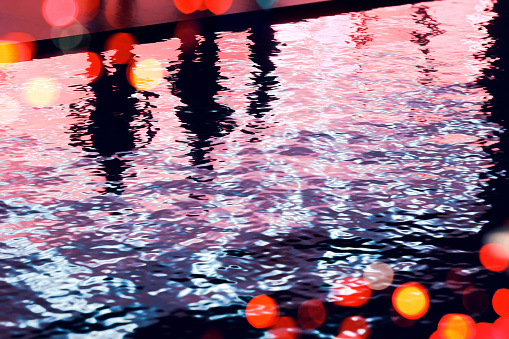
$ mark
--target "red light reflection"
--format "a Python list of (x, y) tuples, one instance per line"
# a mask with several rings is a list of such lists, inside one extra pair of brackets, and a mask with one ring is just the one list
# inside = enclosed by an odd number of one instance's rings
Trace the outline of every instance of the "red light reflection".
[(299, 306), (298, 313), (298, 322), (303, 329), (310, 330), (315, 329), (322, 325), (325, 321), (326, 313), (325, 309), (323, 305), (320, 301), (315, 299), (311, 299), (306, 301)]
[(44, 19), (52, 26), (57, 27), (62, 27), (67, 26), (74, 22), (77, 18), (78, 14), (78, 4), (76, 0), (44, 0), (42, 7), (42, 11)]
[(331, 290), (331, 300), (336, 304), (340, 306), (353, 307), (359, 307), (365, 305), (369, 300), (372, 294), (372, 290), (369, 286), (369, 284), (365, 279), (361, 278), (352, 277), (348, 277), (336, 281), (333, 286)]

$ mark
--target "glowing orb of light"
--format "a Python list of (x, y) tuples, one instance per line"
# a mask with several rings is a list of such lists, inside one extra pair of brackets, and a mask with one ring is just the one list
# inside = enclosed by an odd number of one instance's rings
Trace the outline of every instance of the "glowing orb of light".
[(499, 334), (499, 338), (496, 339), (509, 339), (509, 317), (499, 317), (494, 323), (495, 329), (496, 327), (497, 334)]
[(299, 306), (298, 311), (298, 322), (303, 329), (310, 330), (315, 329), (322, 325), (325, 321), (326, 313), (325, 309), (323, 305), (320, 301), (315, 299), (311, 299), (304, 302)]
[(372, 294), (372, 290), (369, 286), (369, 284), (366, 280), (362, 278), (352, 277), (347, 277), (336, 281), (331, 289), (331, 300), (336, 304), (340, 306), (353, 307), (359, 307), (365, 305), (369, 300)]
[(207, 8), (213, 13), (217, 15), (225, 13), (231, 6), (233, 2), (233, 0), (204, 0), (204, 2)]
[(89, 83), (95, 82), (97, 80), (101, 77), (104, 71), (104, 67), (102, 62), (102, 58), (97, 54), (93, 52), (85, 52), (87, 56), (87, 60), (89, 63), (89, 67), (86, 68), (86, 71), (84, 75), (85, 75), (88, 80)]
[(112, 64), (128, 64), (132, 59), (133, 55), (132, 50), (137, 41), (134, 35), (127, 33), (122, 32), (120, 33), (116, 33), (110, 36), (106, 41), (104, 49), (107, 51), (110, 50), (116, 50), (112, 58)]
[(362, 339), (369, 339), (371, 332), (371, 330), (367, 321), (363, 317), (359, 316), (352, 316), (345, 318), (342, 322), (340, 326), (340, 332), (351, 332), (356, 334)]
[(131, 0), (108, 0), (104, 11), (104, 15), (107, 21), (113, 28), (118, 29), (122, 29), (127, 27), (131, 25), (134, 20), (136, 16), (136, 7), (135, 3)]
[(266, 295), (260, 295), (251, 299), (247, 305), (245, 313), (247, 321), (255, 328), (265, 328), (269, 327), (273, 325), (277, 322), (279, 315), (279, 309), (277, 304), (274, 299)]
[(18, 47), (16, 43), (11, 41), (0, 40), (0, 69), (5, 69), (11, 64), (19, 61), (20, 57), (20, 52)]
[(502, 317), (509, 317), (509, 289), (502, 288), (497, 290), (493, 296), (492, 301), (493, 308), (498, 315)]
[(363, 339), (360, 336), (354, 333), (349, 331), (346, 331), (341, 333), (334, 339)]
[(490, 323), (481, 322), (476, 324), (476, 330), (475, 339), (502, 339), (499, 335), (498, 330), (495, 325)]
[(36, 107), (42, 107), (47, 106), (51, 104), (55, 101), (57, 97), (59, 92), (59, 88), (56, 82), (50, 79), (46, 78), (36, 78), (29, 81), (26, 85), (24, 91), (24, 97), (27, 102)]
[(300, 334), (298, 329), (297, 324), (293, 318), (286, 316), (279, 318), (276, 323), (272, 326), (269, 332), (274, 339), (295, 339), (299, 338)]
[(410, 282), (399, 286), (394, 292), (392, 298), (392, 302), (395, 309), (399, 314), (408, 319), (417, 319), (423, 316), (429, 310), (429, 297), (427, 291), (420, 283)]
[(32, 59), (35, 54), (37, 49), (37, 45), (34, 38), (30, 35), (25, 33), (17, 32), (12, 32), (3, 36), (0, 40), (0, 64), (5, 63), (19, 62), (24, 61), (28, 61)]
[(100, 0), (77, 0), (79, 11), (77, 19), (82, 23), (86, 23), (90, 21), (96, 17), (99, 11), (100, 7)]
[(479, 257), (482, 265), (488, 270), (497, 272), (505, 270), (509, 264), (509, 254), (505, 247), (499, 244), (495, 243), (489, 243), (482, 247), (479, 253)]
[(462, 314), (447, 314), (441, 318), (438, 327), (438, 331), (440, 338), (445, 339), (474, 339), (476, 332), (476, 325), (472, 318), (466, 315)]
[(67, 26), (74, 22), (77, 18), (79, 10), (78, 4), (76, 0), (44, 0), (42, 7), (42, 11), (44, 18), (51, 26), (58, 27), (62, 27)]
[(185, 14), (189, 14), (194, 12), (200, 8), (202, 4), (202, 0), (173, 0), (174, 3), (177, 9), (181, 12)]
[(139, 90), (150, 90), (154, 88), (162, 81), (163, 77), (163, 69), (161, 65), (158, 60), (152, 59), (145, 59), (138, 62), (133, 62), (129, 68), (129, 80), (132, 85)]
[(382, 290), (390, 286), (393, 280), (394, 276), (394, 272), (392, 268), (388, 264), (381, 262), (376, 262), (371, 264), (364, 270), (363, 275), (364, 279), (369, 282), (370, 286), (373, 290)]
[(21, 109), (18, 101), (6, 95), (0, 94), (0, 125), (6, 125), (10, 124), (15, 121), (18, 117)]

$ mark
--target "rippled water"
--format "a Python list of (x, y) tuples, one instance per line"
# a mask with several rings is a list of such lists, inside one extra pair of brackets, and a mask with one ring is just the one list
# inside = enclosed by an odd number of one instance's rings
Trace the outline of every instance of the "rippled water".
[[(496, 315), (491, 308), (481, 314), (469, 313), (462, 304), (462, 297), (447, 288), (446, 276), (451, 268), (463, 268), (488, 295), (508, 282), (506, 274), (486, 271), (479, 263), (478, 253), (484, 231), (500, 226), (508, 213), (504, 205), (506, 161), (503, 110), (506, 94), (502, 91), (504, 49), (500, 43), (504, 14), (490, 0), (446, 0), (339, 14), (276, 24), (266, 22), (238, 31), (201, 32), (196, 39), (169, 38), (155, 43), (135, 45), (132, 52), (137, 60), (155, 59), (163, 66), (163, 81), (150, 91), (135, 90), (126, 79), (126, 66), (113, 64), (111, 50), (103, 53), (107, 70), (98, 81), (87, 85), (88, 54), (78, 53), (20, 63), (0, 72), (0, 95), (22, 107), (15, 119), (3, 118), (0, 163), (1, 337), (26, 338), (199, 338), (206, 329), (215, 328), (225, 338), (269, 338), (268, 332), (251, 327), (244, 317), (245, 304), (256, 295), (267, 294), (279, 303), (282, 315), (296, 317), (298, 305), (312, 297), (326, 303), (326, 322), (316, 330), (301, 332), (301, 338), (334, 338), (343, 317), (360, 314), (371, 323), (372, 338), (428, 338), (446, 313), (468, 313), (477, 321), (495, 321)], [(391, 287), (376, 293), (366, 305), (356, 309), (333, 305), (328, 290), (339, 277), (360, 276), (368, 264), (380, 261), (390, 264), (396, 275)], [(412, 324), (400, 324), (390, 316), (391, 294), (396, 286), (414, 280), (427, 287), (431, 301), (429, 314)], [(33, 78), (51, 78), (59, 95), (51, 104), (33, 107), (23, 98), (23, 90)]]

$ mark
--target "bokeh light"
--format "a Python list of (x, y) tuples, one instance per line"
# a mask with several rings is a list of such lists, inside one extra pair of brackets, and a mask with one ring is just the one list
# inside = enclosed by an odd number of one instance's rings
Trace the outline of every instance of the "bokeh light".
[(269, 332), (274, 339), (296, 339), (300, 337), (300, 333), (297, 324), (293, 318), (286, 316), (280, 317), (270, 330)]
[(204, 3), (207, 8), (213, 13), (217, 15), (225, 13), (231, 7), (233, 0), (204, 0)]
[(53, 27), (52, 32), (54, 45), (59, 48), (62, 52), (66, 53), (73, 52), (77, 48), (83, 49), (87, 49), (90, 41), (90, 35), (87, 29), (77, 21), (64, 28)]
[(392, 268), (388, 264), (381, 262), (376, 262), (367, 266), (363, 273), (363, 278), (370, 283), (370, 287), (374, 290), (382, 290), (390, 286), (393, 280), (394, 276), (394, 272)]
[(394, 291), (392, 299), (393, 305), (395, 309), (399, 314), (408, 319), (417, 319), (423, 316), (428, 311), (429, 305), (429, 297), (427, 291), (421, 284), (413, 282), (407, 283), (400, 286)]
[(256, 328), (265, 328), (269, 327), (273, 325), (277, 322), (279, 315), (279, 309), (277, 304), (275, 300), (270, 297), (266, 295), (260, 295), (255, 297), (250, 300), (246, 307), (246, 318), (249, 323), (252, 326)]
[(372, 294), (372, 291), (370, 287), (368, 282), (362, 278), (352, 277), (346, 277), (348, 278), (343, 278), (336, 281), (331, 289), (331, 299), (336, 305), (350, 307), (359, 307), (365, 305), (369, 300)]
[(0, 40), (0, 69), (5, 69), (11, 64), (19, 61), (20, 57), (20, 53), (17, 44), (11, 41)]
[(509, 254), (507, 250), (501, 245), (496, 243), (489, 243), (482, 247), (479, 253), (480, 260), (482, 265), (488, 270), (497, 272), (505, 270), (509, 264)]
[(488, 308), (489, 304), (489, 297), (487, 293), (483, 289), (472, 286), (466, 288), (463, 294), (462, 298), (463, 304), (468, 311), (472, 313), (482, 313)]
[(460, 268), (453, 268), (448, 271), (446, 279), (447, 286), (453, 291), (457, 293), (463, 293), (465, 289), (473, 284), (473, 280), (471, 275), (464, 269)]
[(482, 322), (476, 324), (476, 331), (474, 339), (500, 339), (497, 329), (494, 324)]
[(356, 334), (363, 339), (367, 339), (370, 337), (371, 331), (369, 324), (364, 317), (358, 316), (352, 316), (345, 318), (342, 322), (340, 326), (340, 332), (352, 332)]
[(299, 306), (298, 311), (298, 322), (301, 327), (308, 330), (316, 329), (324, 323), (326, 317), (326, 313), (325, 309), (323, 305), (320, 301), (315, 299), (311, 299), (304, 302)]
[(129, 33), (119, 32), (121, 33), (116, 33), (110, 36), (106, 41), (104, 50), (108, 51), (109, 50), (116, 50), (112, 58), (112, 64), (128, 64), (132, 60), (133, 56), (132, 50), (134, 46), (137, 42), (135, 36)]
[(429, 338), (430, 339), (441, 339), (439, 333), (438, 335), (438, 331), (434, 331), (436, 332), (433, 332)]
[(494, 323), (494, 325), (500, 338), (497, 339), (509, 339), (509, 317), (499, 317)]
[(502, 288), (497, 290), (493, 296), (492, 301), (493, 308), (498, 315), (502, 317), (509, 317), (509, 289)]
[(173, 0), (174, 3), (177, 9), (181, 12), (185, 14), (189, 14), (194, 12), (198, 10), (201, 6), (203, 0)]
[(24, 97), (27, 102), (36, 107), (42, 107), (51, 105), (57, 98), (59, 93), (59, 88), (56, 82), (51, 79), (47, 78), (36, 78), (29, 81), (26, 85), (24, 91)]
[(130, 26), (134, 20), (136, 16), (136, 7), (135, 3), (131, 0), (108, 0), (105, 7), (104, 11), (104, 15), (107, 21), (113, 28), (117, 29), (121, 29), (126, 28)]
[(438, 333), (441, 339), (472, 339), (475, 337), (476, 329), (476, 325), (472, 318), (466, 315), (462, 314), (447, 314), (441, 318), (438, 327)]
[(163, 69), (159, 61), (152, 59), (145, 59), (138, 62), (133, 62), (129, 68), (129, 78), (131, 85), (139, 90), (150, 90), (154, 88), (162, 81), (163, 77)]
[(103, 64), (102, 59), (98, 54), (91, 52), (86, 52), (87, 56), (87, 61), (89, 62), (89, 66), (86, 69), (85, 75), (89, 82), (90, 83), (91, 83), (99, 79), (102, 75), (104, 71), (104, 67)]
[(15, 121), (18, 117), (21, 109), (19, 102), (13, 98), (6, 95), (0, 94), (0, 125), (8, 125)]
[(78, 4), (76, 0), (44, 0), (42, 7), (42, 11), (44, 18), (51, 26), (58, 27), (62, 27), (67, 26), (74, 22), (77, 18), (79, 9)]
[[(35, 55), (37, 51), (37, 43), (35, 42), (35, 38), (30, 35), (26, 33), (20, 32), (10, 32), (2, 37), (0, 40), (10, 41), (18, 45), (18, 61), (28, 61), (32, 59)], [(2, 54), (0, 53), (0, 59)]]
[(257, 0), (258, 5), (263, 9), (267, 10), (272, 8), (277, 4), (278, 0)]
[(352, 332), (348, 331), (347, 331), (339, 334), (335, 339), (363, 339), (360, 336)]
[(82, 23), (86, 23), (94, 19), (97, 15), (99, 11), (100, 7), (100, 0), (77, 0), (79, 10), (77, 20)]

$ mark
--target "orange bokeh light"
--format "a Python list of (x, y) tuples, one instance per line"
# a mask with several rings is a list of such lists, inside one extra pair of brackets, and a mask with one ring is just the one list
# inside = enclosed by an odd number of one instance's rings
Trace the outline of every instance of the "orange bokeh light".
[(222, 14), (229, 10), (233, 2), (233, 0), (204, 0), (204, 2), (207, 8), (213, 13), (217, 15)]
[(300, 337), (299, 328), (298, 330), (297, 324), (293, 318), (286, 316), (280, 317), (270, 330), (269, 332), (274, 339), (296, 339)]
[(492, 302), (493, 308), (498, 315), (502, 317), (509, 317), (509, 289), (507, 289), (501, 288), (496, 291), (492, 299)]
[(448, 314), (441, 318), (438, 327), (438, 332), (441, 339), (474, 339), (476, 332), (476, 325), (472, 318), (466, 315), (462, 314)]
[(405, 318), (413, 320), (421, 317), (429, 310), (429, 297), (427, 291), (420, 283), (410, 282), (399, 286), (393, 293), (392, 300), (393, 305), (396, 311)]
[(266, 295), (260, 295), (251, 299), (247, 305), (245, 313), (247, 321), (255, 328), (265, 328), (269, 327), (273, 325), (277, 322), (279, 315), (279, 309), (277, 304), (274, 299)]
[(490, 243), (483, 246), (480, 251), (479, 255), (481, 263), (488, 270), (497, 272), (505, 270), (509, 264), (509, 254), (507, 250), (502, 245), (495, 243)]
[(107, 40), (105, 44), (105, 50), (116, 50), (112, 58), (112, 64), (128, 64), (132, 60), (133, 56), (132, 50), (134, 46), (137, 42), (136, 38), (131, 34), (122, 32), (111, 35)]
[(363, 339), (367, 339), (370, 337), (371, 331), (370, 327), (367, 321), (363, 317), (359, 316), (352, 316), (345, 318), (342, 322), (340, 326), (340, 332), (352, 332), (356, 334)]
[(44, 0), (42, 7), (42, 11), (44, 19), (52, 26), (57, 27), (64, 27), (69, 25), (77, 19), (79, 6), (76, 0)]
[(28, 61), (32, 59), (35, 55), (37, 50), (37, 45), (35, 41), (35, 38), (30, 35), (26, 33), (18, 32), (12, 32), (3, 36), (1, 40), (8, 41), (15, 43), (18, 47), (18, 61)]
[(18, 47), (16, 43), (11, 41), (0, 40), (0, 69), (4, 69), (6, 68), (11, 64), (19, 61), (20, 57), (20, 52)]
[(199, 9), (202, 5), (202, 0), (173, 0), (176, 7), (179, 11), (185, 14), (189, 14), (194, 12)]
[(128, 69), (128, 79), (132, 86), (139, 90), (144, 90), (146, 91), (154, 89), (163, 79), (163, 69), (160, 62), (155, 59), (144, 59), (144, 60), (133, 62), (130, 65)]
[(298, 322), (303, 329), (310, 330), (315, 329), (322, 325), (325, 321), (326, 313), (325, 309), (323, 305), (320, 301), (315, 299), (311, 299), (304, 302), (299, 306), (298, 311)]
[(361, 278), (351, 277), (341, 279), (337, 280), (331, 290), (331, 298), (334, 303), (340, 306), (353, 307), (359, 307), (365, 305), (369, 300), (372, 294), (372, 290), (369, 286), (369, 284), (365, 279)]

